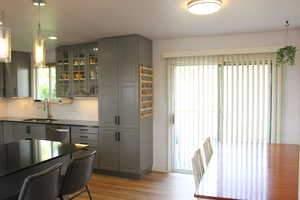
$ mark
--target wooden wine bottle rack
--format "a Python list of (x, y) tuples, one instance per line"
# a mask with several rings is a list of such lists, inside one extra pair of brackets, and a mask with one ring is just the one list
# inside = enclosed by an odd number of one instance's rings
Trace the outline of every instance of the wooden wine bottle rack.
[(151, 67), (141, 65), (139, 68), (140, 68), (140, 117), (141, 119), (154, 116), (153, 115), (153, 68)]

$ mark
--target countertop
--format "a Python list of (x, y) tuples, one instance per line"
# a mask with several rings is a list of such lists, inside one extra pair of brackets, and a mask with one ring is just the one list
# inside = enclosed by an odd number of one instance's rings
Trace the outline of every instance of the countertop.
[(0, 156), (1, 160), (0, 171), (0, 177), (6, 176), (17, 172), (26, 168), (34, 166), (41, 163), (73, 153), (81, 149), (87, 147), (83, 145), (72, 144), (43, 140), (19, 140), (21, 141), (5, 144), (0, 144)]
[(56, 119), (53, 121), (48, 122), (34, 121), (27, 121), (25, 120), (30, 118), (25, 118), (7, 117), (0, 117), (0, 121), (9, 122), (19, 122), (26, 123), (43, 124), (47, 124), (60, 125), (64, 125), (81, 126), (98, 127), (99, 125), (98, 121), (92, 121), (76, 120), (72, 120)]

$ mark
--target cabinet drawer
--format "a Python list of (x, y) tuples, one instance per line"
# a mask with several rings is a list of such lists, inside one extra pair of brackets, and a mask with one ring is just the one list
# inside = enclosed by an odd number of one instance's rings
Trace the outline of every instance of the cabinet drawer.
[(74, 139), (89, 140), (93, 141), (97, 141), (98, 139), (98, 135), (94, 134), (82, 134), (72, 133), (71, 138)]
[(98, 132), (98, 128), (94, 127), (90, 127), (78, 126), (72, 126), (71, 129), (72, 134), (83, 134), (81, 133), (85, 134), (83, 133), (92, 134), (97, 134)]
[(94, 141), (82, 139), (76, 138), (72, 138), (72, 143), (83, 144), (85, 144), (89, 145), (88, 149), (96, 149), (97, 147), (97, 141)]

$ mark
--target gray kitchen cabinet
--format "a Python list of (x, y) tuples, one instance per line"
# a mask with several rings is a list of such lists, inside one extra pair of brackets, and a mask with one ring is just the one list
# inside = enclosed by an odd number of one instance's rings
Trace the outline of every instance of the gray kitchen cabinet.
[(72, 52), (70, 47), (58, 47), (56, 50), (56, 59), (57, 63), (56, 68), (56, 96), (61, 98), (70, 97), (71, 95), (72, 81), (71, 83), (72, 77), (71, 79), (72, 73), (72, 66), (71, 61), (72, 63), (71, 54)]
[(20, 123), (18, 122), (4, 122), (3, 125), (3, 139), (4, 143), (8, 143), (13, 142), (20, 140), (27, 139), (45, 139), (46, 131), (45, 125), (43, 124)]
[(32, 124), (29, 126), (27, 126), (29, 130), (28, 130), (31, 135), (32, 138), (34, 139), (45, 140), (46, 138), (46, 125), (44, 124)]
[(153, 145), (152, 117), (141, 119), (139, 113), (140, 109), (139, 100), (139, 88), (140, 84), (139, 79), (139, 65), (152, 66), (152, 41), (141, 36), (135, 35), (110, 38), (99, 39), (98, 47), (101, 51), (99, 58), (100, 73), (99, 84), (99, 121), (100, 129), (99, 146), (98, 150), (100, 153), (98, 164), (100, 172), (129, 177), (137, 178), (141, 178), (152, 169), (153, 161), (152, 150), (153, 152)]
[(17, 123), (9, 122), (4, 122), (3, 125), (3, 137), (4, 143), (9, 143), (14, 142), (20, 140), (29, 138), (27, 133), (28, 129), (27, 130), (26, 126)]
[[(98, 143), (98, 139), (99, 131), (98, 127), (94, 127), (78, 126), (71, 126), (71, 143), (84, 144), (88, 145), (88, 147), (87, 149), (91, 151), (97, 151)], [(94, 163), (94, 168), (98, 168), (98, 158), (99, 156), (97, 152), (96, 156), (96, 160)], [(78, 153), (81, 154), (81, 152)]]
[(115, 171), (113, 172), (119, 171), (119, 144), (117, 138), (117, 130), (113, 128), (100, 128), (100, 133), (101, 137), (99, 141), (98, 153), (99, 155), (98, 165), (99, 169), (111, 171)]
[(95, 43), (90, 43), (88, 44), (83, 44), (67, 46), (61, 46), (56, 49), (56, 57), (57, 63), (56, 70), (57, 78), (56, 85), (57, 97), (98, 97), (98, 49), (96, 48), (97, 44)]
[(4, 64), (0, 63), (0, 97), (5, 97), (5, 86), (4, 71)]
[(121, 129), (119, 134), (119, 138), (118, 138), (120, 146), (120, 156), (119, 160), (120, 164), (120, 171), (123, 172), (136, 174), (139, 173), (138, 156), (139, 155), (138, 142), (137, 130), (135, 129)]
[(118, 84), (117, 80), (118, 68), (117, 63), (118, 65), (117, 58), (117, 41), (114, 39), (106, 39), (101, 41), (99, 46), (102, 50), (100, 61), (101, 71), (99, 88), (100, 86), (100, 94), (99, 105), (101, 112), (99, 112), (99, 122), (102, 127), (108, 126), (109, 127), (115, 126), (116, 118), (118, 110)]
[(31, 54), (26, 52), (13, 51), (12, 54), (12, 59), (11, 63), (7, 63), (4, 65), (5, 90), (5, 96), (8, 97), (30, 97), (31, 95), (31, 88), (30, 84), (31, 84), (30, 80), (31, 74)]
[(5, 143), (3, 141), (3, 124), (4, 123), (0, 122), (0, 144), (1, 144)]
[(122, 128), (137, 128), (139, 121), (139, 116), (137, 115), (139, 107), (138, 97), (139, 93), (139, 86), (138, 82), (139, 78), (138, 73), (139, 75), (139, 65), (144, 63), (139, 63), (138, 48), (139, 41), (139, 37), (125, 37), (118, 39), (118, 61), (119, 59), (118, 68), (119, 71), (118, 76), (118, 115), (120, 119), (119, 126)]

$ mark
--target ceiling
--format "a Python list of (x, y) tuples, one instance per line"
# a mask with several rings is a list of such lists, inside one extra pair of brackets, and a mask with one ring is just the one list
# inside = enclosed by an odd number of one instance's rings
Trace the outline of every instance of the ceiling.
[[(101, 37), (137, 33), (153, 39), (162, 39), (188, 37), (207, 35), (225, 34), (246, 32), (267, 31), (283, 29), (284, 20), (289, 20), (292, 27), (300, 27), (300, 0), (223, 0), (225, 6), (219, 12), (211, 15), (201, 16), (193, 15), (187, 12), (186, 7), (187, 0), (47, 0), (48, 6), (41, 9), (42, 25), (42, 29), (59, 34), (59, 40), (53, 45), (72, 44), (91, 41)], [(13, 49), (22, 50), (30, 50), (32, 44), (33, 32), (36, 28), (37, 8), (32, 6), (31, 0), (0, 0), (1, 9), (4, 8), (6, 15), (6, 24), (12, 29), (13, 39)]]

